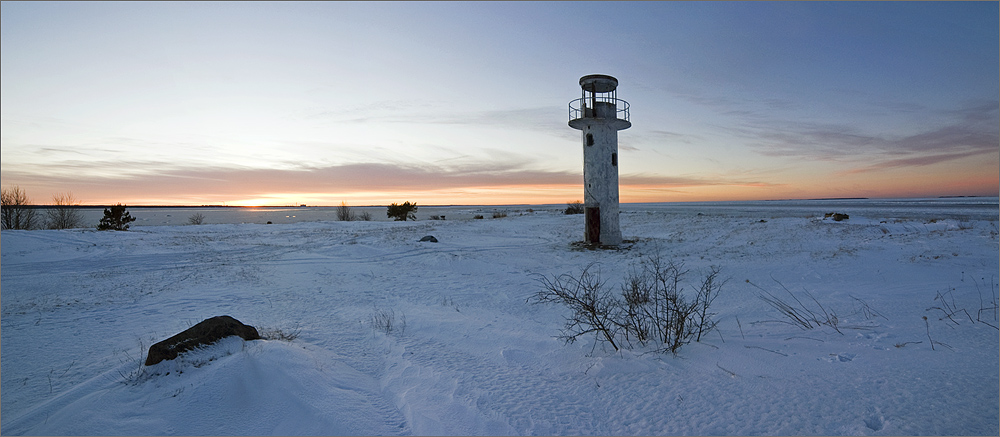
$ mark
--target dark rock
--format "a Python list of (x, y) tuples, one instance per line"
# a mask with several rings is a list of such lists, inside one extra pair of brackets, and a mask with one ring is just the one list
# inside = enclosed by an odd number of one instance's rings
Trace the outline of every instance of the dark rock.
[(433, 242), (435, 243), (439, 241), (433, 236), (429, 235), (428, 235), (420, 239), (419, 241), (424, 242)]
[(178, 354), (195, 348), (202, 345), (207, 345), (226, 337), (235, 335), (247, 340), (255, 340), (261, 338), (253, 326), (245, 325), (232, 317), (228, 316), (217, 316), (205, 320), (167, 339), (152, 345), (149, 349), (145, 363), (147, 366), (156, 364), (162, 361), (176, 358)]
[(826, 213), (824, 217), (825, 218), (831, 218), (835, 221), (840, 221), (849, 219), (849, 215), (848, 214), (836, 213), (830, 212), (832, 213)]

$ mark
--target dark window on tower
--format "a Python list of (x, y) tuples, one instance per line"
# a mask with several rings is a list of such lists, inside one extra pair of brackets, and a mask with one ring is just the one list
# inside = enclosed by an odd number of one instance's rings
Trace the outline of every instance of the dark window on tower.
[(587, 146), (593, 146), (594, 144), (594, 139), (592, 134), (588, 133), (586, 136), (586, 142)]
[(612, 159), (612, 164), (613, 166), (617, 166), (617, 153), (612, 153), (611, 157)]

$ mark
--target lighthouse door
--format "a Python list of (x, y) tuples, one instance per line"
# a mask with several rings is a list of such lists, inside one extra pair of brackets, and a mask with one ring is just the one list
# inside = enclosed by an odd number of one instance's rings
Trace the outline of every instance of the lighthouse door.
[(600, 207), (587, 207), (585, 210), (585, 237), (587, 243), (600, 243)]

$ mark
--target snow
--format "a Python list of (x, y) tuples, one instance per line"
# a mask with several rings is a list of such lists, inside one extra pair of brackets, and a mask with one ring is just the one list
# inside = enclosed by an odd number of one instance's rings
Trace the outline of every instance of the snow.
[[(621, 250), (588, 250), (570, 244), (582, 239), (583, 217), (562, 215), (559, 207), (514, 210), (505, 218), (473, 220), (474, 209), (454, 207), (443, 221), (391, 222), (304, 221), (291, 223), (136, 226), (130, 231), (3, 231), (0, 307), (0, 430), (1, 434), (204, 435), (533, 435), (793, 434), (800, 435), (998, 435), (1000, 429), (1000, 351), (996, 311), (988, 309), (1000, 294), (997, 198), (989, 198), (985, 208), (969, 210), (963, 201), (913, 205), (839, 202), (747, 204), (622, 205), (622, 236), (635, 242)], [(609, 287), (617, 287), (629, 268), (658, 253), (665, 259), (684, 262), (694, 279), (716, 265), (729, 280), (713, 305), (719, 330), (682, 347), (677, 355), (655, 353), (651, 345), (618, 352), (590, 337), (568, 345), (557, 339), (567, 308), (525, 302), (539, 289), (538, 275), (577, 274), (594, 262)], [(147, 368), (141, 365), (148, 346), (215, 315), (230, 315), (261, 330), (298, 334), (292, 341), (275, 339), (246, 342), (234, 337)], [(807, 293), (838, 315), (840, 332), (828, 326), (805, 330), (787, 323), (760, 297), (762, 289), (787, 299), (786, 289), (807, 300)], [(395, 324), (388, 334), (372, 318), (389, 314)], [(849, 212), (846, 221), (823, 219), (823, 212)], [(959, 312), (949, 321), (937, 296)], [(440, 243), (417, 241), (432, 234)]]

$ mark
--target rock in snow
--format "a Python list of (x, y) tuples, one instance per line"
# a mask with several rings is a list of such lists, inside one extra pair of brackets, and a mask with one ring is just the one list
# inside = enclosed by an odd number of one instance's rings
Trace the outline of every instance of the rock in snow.
[(216, 316), (205, 320), (167, 339), (152, 345), (149, 349), (145, 363), (146, 366), (154, 365), (164, 360), (170, 360), (176, 358), (178, 354), (192, 349), (201, 345), (207, 345), (226, 337), (235, 335), (247, 340), (255, 340), (261, 338), (254, 327), (242, 323), (231, 316)]
[(439, 241), (432, 235), (428, 235), (426, 236), (425, 236), (418, 241), (423, 242), (431, 242), (435, 243)]

